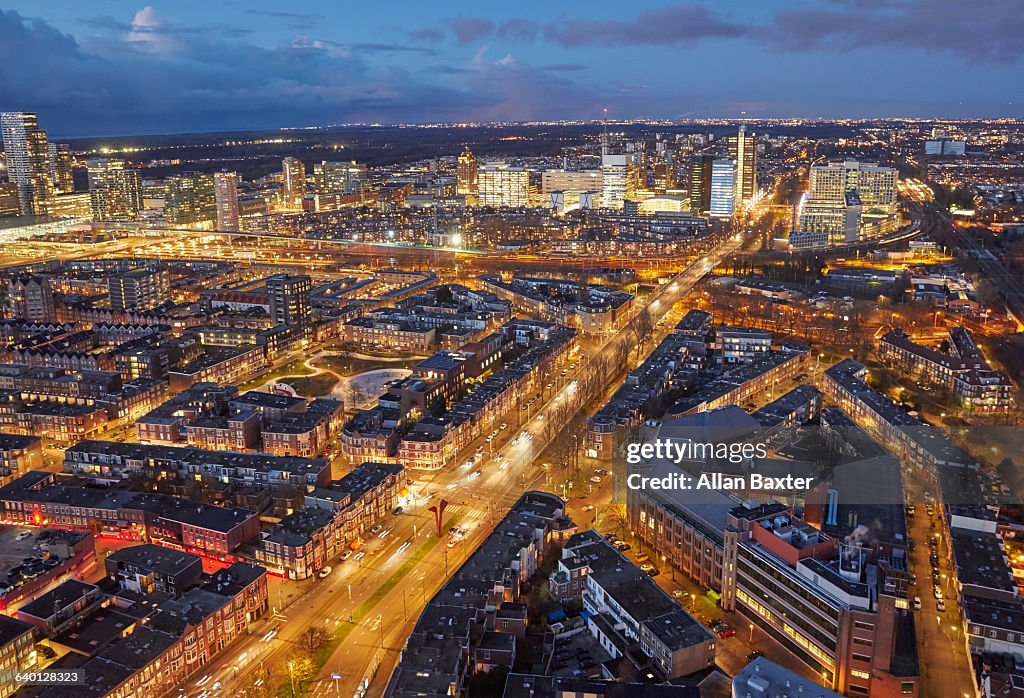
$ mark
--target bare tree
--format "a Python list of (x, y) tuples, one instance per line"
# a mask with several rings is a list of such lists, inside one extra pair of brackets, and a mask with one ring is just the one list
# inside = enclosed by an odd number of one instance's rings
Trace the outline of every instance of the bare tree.
[(312, 653), (319, 649), (329, 639), (329, 635), (325, 627), (313, 625), (306, 628), (302, 633), (299, 638), (300, 645), (309, 652)]

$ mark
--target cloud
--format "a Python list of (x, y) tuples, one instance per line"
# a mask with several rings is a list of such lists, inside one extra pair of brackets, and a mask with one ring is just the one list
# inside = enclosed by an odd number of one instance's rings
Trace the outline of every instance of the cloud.
[(540, 25), (535, 21), (523, 18), (518, 18), (502, 22), (498, 27), (496, 33), (497, 37), (503, 39), (512, 39), (522, 41), (533, 41), (539, 33)]
[(688, 4), (643, 11), (635, 19), (627, 21), (586, 19), (553, 23), (545, 26), (544, 35), (549, 41), (565, 47), (574, 47), (593, 44), (604, 45), (668, 45), (695, 44), (707, 38), (736, 38), (744, 36), (747, 32), (746, 26), (723, 19), (702, 5)]
[(425, 41), (437, 42), (444, 39), (444, 32), (438, 29), (428, 28), (409, 32), (408, 35), (411, 39)]
[(472, 43), (493, 33), (495, 28), (494, 22), (488, 19), (473, 17), (460, 16), (449, 19), (444, 23), (452, 30), (457, 45), (462, 46)]
[[(594, 99), (590, 89), (539, 68), (528, 66), (507, 53), (490, 62), (478, 51), (479, 60), (427, 68), (412, 60), (413, 73), (391, 64), (396, 55), (433, 55), (434, 50), (381, 43), (341, 44), (301, 33), (278, 47), (262, 47), (209, 32), (180, 27), (153, 11), (137, 13), (127, 21), (95, 22), (105, 33), (84, 43), (41, 20), (26, 17), (14, 11), (0, 10), (0, 65), (18, 65), (18, 70), (3, 71), (0, 110), (39, 111), (42, 123), (55, 137), (269, 128), (296, 125), (369, 121), (390, 122), (540, 118), (545, 112), (572, 115), (586, 112), (582, 105)], [(551, 106), (563, 97), (562, 109)]]
[(976, 63), (1012, 63), (1020, 60), (1024, 54), (1021, 36), (1024, 31), (1024, 4), (1018, 0), (976, 0), (972, 2), (961, 0), (831, 0), (811, 6), (797, 7), (777, 12), (761, 36), (768, 46), (774, 50), (791, 52), (816, 51), (850, 51), (869, 48), (909, 49), (927, 53), (948, 53)]

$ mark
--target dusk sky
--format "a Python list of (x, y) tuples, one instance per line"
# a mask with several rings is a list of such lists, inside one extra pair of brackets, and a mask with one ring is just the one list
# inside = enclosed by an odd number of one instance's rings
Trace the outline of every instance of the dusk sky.
[(36, 111), (52, 136), (185, 132), (367, 122), (421, 122), (599, 118), (605, 106), (611, 118), (651, 118), (801, 116), (1019, 117), (1023, 115), (1024, 0), (722, 0), (671, 4), (648, 1), (409, 2), (317, 2), (174, 0), (146, 5), (134, 0), (3, 0), (0, 15), (0, 110)]

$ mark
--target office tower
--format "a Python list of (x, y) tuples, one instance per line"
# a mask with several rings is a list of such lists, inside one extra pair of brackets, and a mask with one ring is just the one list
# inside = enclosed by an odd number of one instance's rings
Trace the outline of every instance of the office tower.
[(542, 193), (547, 194), (558, 191), (576, 193), (601, 191), (603, 186), (603, 174), (601, 170), (570, 171), (559, 169), (552, 169), (541, 172), (541, 185)]
[(478, 192), (478, 169), (477, 160), (467, 148), (459, 155), (457, 163), (457, 194), (467, 196), (475, 196)]
[(734, 214), (736, 162), (730, 159), (719, 158), (713, 160), (711, 170), (711, 185), (709, 205), (709, 213), (712, 217), (723, 218), (729, 218)]
[(239, 231), (239, 215), (238, 186), (239, 176), (235, 173), (215, 173), (214, 177), (216, 212), (216, 229), (223, 231)]
[(674, 164), (667, 162), (654, 164), (654, 191), (662, 195), (669, 190), (677, 188), (677, 174)]
[(711, 187), (713, 156), (709, 155), (696, 155), (690, 159), (688, 175), (690, 206), (691, 212), (696, 215), (703, 215), (710, 210)]
[(311, 307), (310, 294), (312, 287), (312, 281), (309, 276), (303, 275), (276, 274), (267, 278), (264, 283), (269, 299), (270, 318), (278, 324), (308, 326), (311, 317)]
[(48, 143), (48, 155), (50, 170), (50, 177), (55, 194), (69, 194), (74, 192), (72, 164), (72, 159), (69, 145), (61, 143)]
[(506, 163), (491, 162), (485, 164), (478, 169), (478, 184), (479, 204), (485, 206), (507, 206), (512, 207), (527, 206), (529, 202), (529, 173), (522, 168), (511, 167)]
[(142, 208), (142, 190), (138, 171), (127, 167), (125, 161), (116, 159), (89, 160), (88, 167), (89, 190), (92, 206), (92, 214), (95, 221), (133, 221), (137, 219)]
[(626, 195), (627, 181), (628, 159), (626, 153), (610, 153), (604, 152), (602, 156), (602, 162), (603, 182), (602, 187), (603, 207), (619, 210), (623, 208)]
[(12, 182), (8, 182), (0, 181), (0, 217), (17, 216), (20, 212), (20, 207), (18, 193), (18, 185)]
[(366, 165), (354, 162), (335, 162), (323, 161), (314, 165), (314, 191), (319, 194), (364, 194), (367, 188), (366, 177)]
[(282, 203), (284, 208), (301, 209), (305, 193), (306, 177), (305, 168), (302, 162), (293, 157), (286, 157), (283, 161), (282, 194)]
[(39, 130), (37, 115), (33, 113), (21, 112), (5, 112), (0, 115), (0, 131), (2, 135), (8, 170), (8, 179), (18, 185), (20, 214), (25, 215), (45, 215), (47, 202), (52, 192), (47, 140), (45, 131)]
[(166, 269), (137, 269), (126, 273), (114, 275), (108, 278), (108, 290), (111, 309), (121, 311), (144, 311), (157, 307), (170, 300), (170, 289), (169, 274)]
[(896, 191), (897, 173), (895, 169), (850, 160), (844, 162), (813, 166), (810, 171), (809, 191), (800, 208), (797, 228), (799, 232), (827, 235), (830, 244), (843, 244), (881, 235), (895, 228), (898, 222), (896, 211)]
[(734, 210), (739, 210), (749, 205), (757, 192), (757, 156), (756, 152), (757, 142), (756, 136), (746, 133), (746, 125), (741, 125), (736, 136), (728, 138), (729, 158), (735, 161), (736, 167), (734, 194), (735, 201)]
[(55, 305), (50, 277), (38, 275), (17, 276), (8, 282), (8, 305), (11, 316), (33, 322), (52, 322), (56, 320)]
[(877, 206), (890, 207), (895, 206), (897, 199), (896, 190), (897, 172), (894, 168), (881, 167), (873, 163), (862, 163), (852, 160), (848, 160), (841, 163), (811, 166), (808, 199), (814, 203), (833, 202), (844, 202), (848, 193), (856, 193), (863, 206)]
[(55, 194), (48, 202), (48, 216), (53, 218), (76, 219), (82, 221), (94, 220), (94, 215), (90, 191), (73, 193)]
[(217, 213), (215, 185), (213, 175), (194, 173), (169, 176), (166, 181), (164, 216), (168, 223), (174, 225), (193, 225), (208, 224), (215, 221)]

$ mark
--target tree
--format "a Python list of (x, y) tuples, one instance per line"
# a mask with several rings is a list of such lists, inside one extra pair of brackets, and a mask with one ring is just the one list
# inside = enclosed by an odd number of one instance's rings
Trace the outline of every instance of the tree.
[(317, 650), (329, 639), (329, 635), (325, 627), (313, 625), (306, 628), (300, 636), (298, 641), (302, 647), (309, 652), (313, 653)]

